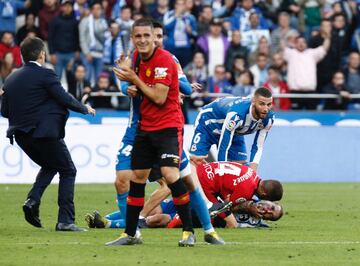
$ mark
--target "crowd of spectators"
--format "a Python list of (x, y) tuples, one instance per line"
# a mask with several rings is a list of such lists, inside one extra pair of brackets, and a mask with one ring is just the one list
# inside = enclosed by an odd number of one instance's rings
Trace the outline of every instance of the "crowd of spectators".
[[(256, 87), (263, 86), (275, 93), (328, 93), (341, 95), (339, 99), (278, 98), (274, 99), (274, 108), (278, 110), (301, 109), (321, 109), (344, 110), (357, 107), (359, 100), (351, 99), (349, 95), (360, 93), (360, 0), (173, 0), (25, 0), (0, 0), (0, 88), (8, 75), (22, 64), (19, 49), (20, 42), (27, 36), (37, 36), (46, 41), (48, 49), (48, 66), (53, 68), (59, 77), (66, 81), (69, 92), (79, 99), (90, 92), (108, 92), (119, 91), (118, 85), (111, 70), (118, 55), (133, 50), (130, 38), (133, 21), (142, 17), (151, 17), (163, 23), (165, 31), (164, 47), (178, 58), (190, 82), (199, 82), (203, 89), (200, 93), (224, 93), (245, 97), (251, 95)], [(122, 99), (111, 97), (100, 99), (90, 98), (94, 107), (119, 108), (126, 108), (127, 102)], [(210, 95), (204, 97), (197, 92), (187, 102), (196, 108), (213, 100), (214, 96)]]

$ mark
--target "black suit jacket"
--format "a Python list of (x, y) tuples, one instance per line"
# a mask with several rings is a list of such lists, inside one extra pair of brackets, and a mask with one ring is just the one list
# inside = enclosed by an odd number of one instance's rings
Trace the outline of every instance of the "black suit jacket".
[(65, 127), (66, 121), (69, 115), (68, 109), (85, 114), (87, 114), (87, 108), (64, 90), (61, 84), (53, 70), (47, 69), (30, 62), (25, 64), (22, 68), (12, 73), (6, 80), (3, 87), (4, 92), (1, 109), (1, 115), (9, 119), (9, 127), (7, 131), (7, 137), (11, 138), (15, 133), (20, 132), (28, 133), (33, 130), (32, 136), (35, 138), (63, 138), (65, 135)]

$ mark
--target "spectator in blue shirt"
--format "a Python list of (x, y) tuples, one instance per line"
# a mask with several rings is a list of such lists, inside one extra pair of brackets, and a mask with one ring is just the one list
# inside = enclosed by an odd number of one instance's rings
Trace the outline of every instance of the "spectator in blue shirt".
[(165, 29), (167, 38), (165, 39), (164, 44), (165, 48), (170, 52), (177, 57), (181, 64), (185, 66), (191, 61), (192, 57), (192, 38), (197, 36), (196, 30), (197, 26), (195, 17), (186, 11), (185, 4), (185, 0), (176, 0), (175, 5), (175, 9), (167, 12), (164, 16), (163, 22)]
[[(222, 65), (218, 65), (216, 66), (215, 67), (214, 76), (209, 76), (207, 84), (209, 93), (226, 93), (231, 94), (232, 92), (232, 88), (230, 82), (227, 80), (226, 75), (225, 67)], [(205, 103), (209, 103), (219, 97), (207, 97), (205, 98), (204, 99)]]
[(19, 9), (24, 9), (30, 6), (31, 2), (30, 0), (23, 1), (13, 0), (0, 0), (0, 34), (6, 31), (11, 32), (15, 34), (16, 30), (16, 20), (17, 14)]

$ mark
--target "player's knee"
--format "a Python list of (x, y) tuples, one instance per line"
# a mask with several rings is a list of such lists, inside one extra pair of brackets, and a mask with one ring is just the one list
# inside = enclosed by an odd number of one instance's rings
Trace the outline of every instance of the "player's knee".
[(163, 176), (167, 183), (167, 184), (171, 184), (178, 180), (180, 175), (179, 176), (179, 172), (178, 168), (174, 167), (161, 167), (161, 172)]
[(128, 191), (129, 189), (129, 183), (132, 174), (131, 171), (118, 171), (116, 174), (116, 178), (114, 184), (116, 189), (118, 193), (123, 193)]
[(147, 178), (148, 178), (150, 173), (150, 169), (144, 169), (139, 170), (134, 170), (134, 175), (132, 179), (136, 182), (143, 183), (141, 182), (146, 182)]
[(59, 170), (59, 176), (62, 177), (75, 177), (77, 173), (77, 170), (75, 166), (73, 165), (69, 166), (68, 168)]

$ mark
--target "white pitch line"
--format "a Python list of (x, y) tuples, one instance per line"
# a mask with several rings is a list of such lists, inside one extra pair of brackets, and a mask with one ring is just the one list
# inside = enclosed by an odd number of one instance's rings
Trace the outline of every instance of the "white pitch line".
[(255, 242), (226, 242), (227, 244), (234, 245), (345, 245), (356, 244), (360, 244), (360, 241), (278, 241), (270, 242), (272, 241), (265, 242), (261, 242), (257, 241)]
[[(226, 242), (227, 245), (356, 245), (360, 244), (360, 241), (268, 241), (266, 242), (255, 241), (251, 242)], [(49, 246), (56, 245), (98, 245), (102, 243), (94, 242), (58, 242), (48, 243), (50, 242), (42, 243), (20, 242), (16, 243), (8, 242), (2, 243), (0, 241), (1, 245), (47, 245)], [(163, 244), (167, 244), (169, 243), (153, 242), (147, 242), (145, 238), (144, 244), (155, 244), (159, 245)], [(196, 244), (205, 245), (209, 244), (205, 242), (197, 242)]]
[(1, 245), (49, 245), (47, 246), (56, 245), (91, 245), (95, 243), (85, 242), (52, 242), (54, 243), (48, 242), (43, 243), (39, 242), (33, 242), (35, 243), (29, 242), (19, 242), (15, 243), (7, 241), (8, 242), (2, 243), (0, 241)]

